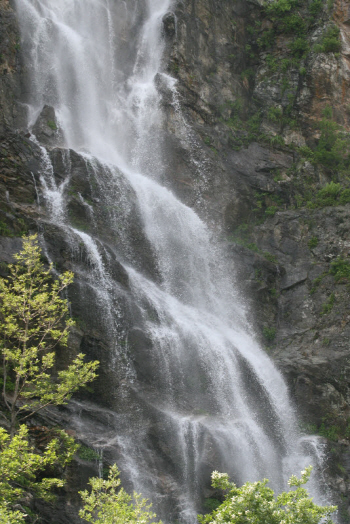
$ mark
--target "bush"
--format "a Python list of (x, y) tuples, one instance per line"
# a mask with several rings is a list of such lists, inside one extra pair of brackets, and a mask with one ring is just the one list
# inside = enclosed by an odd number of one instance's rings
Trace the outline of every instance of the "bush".
[(332, 206), (343, 205), (350, 203), (350, 188), (343, 189), (340, 183), (335, 183), (332, 181), (318, 191), (314, 199), (308, 203), (308, 208), (320, 208), (328, 206)]
[(266, 208), (265, 213), (266, 216), (274, 216), (278, 210), (278, 207), (274, 206), (270, 206)]
[(120, 486), (119, 472), (117, 466), (113, 465), (110, 469), (107, 481), (100, 478), (92, 478), (88, 481), (91, 487), (91, 492), (87, 491), (79, 492), (84, 503), (83, 509), (79, 510), (79, 516), (87, 522), (106, 524), (143, 524), (154, 523), (155, 514), (150, 511), (151, 506), (146, 499), (142, 499), (140, 495), (135, 492), (133, 498), (124, 491)]
[(312, 1), (309, 7), (309, 11), (312, 16), (316, 16), (321, 12), (323, 5), (323, 0), (312, 0)]
[(350, 189), (344, 189), (339, 196), (339, 202), (340, 204), (345, 205), (346, 203), (350, 203)]
[(337, 53), (341, 50), (340, 29), (336, 26), (330, 26), (323, 35), (320, 43), (314, 46), (314, 51), (318, 53), (331, 53), (329, 52)]
[(272, 122), (276, 123), (280, 122), (283, 116), (283, 112), (281, 108), (279, 107), (271, 106), (268, 111), (267, 116), (268, 120), (269, 120)]
[(276, 335), (276, 330), (274, 327), (270, 327), (266, 326), (263, 329), (263, 334), (265, 338), (268, 342), (272, 342), (275, 339)]
[(335, 302), (335, 295), (336, 294), (332, 293), (329, 298), (328, 301), (324, 304), (323, 305), (321, 313), (321, 315), (325, 315), (330, 313), (332, 310), (334, 306)]
[(266, 9), (267, 13), (271, 16), (275, 18), (277, 17), (279, 18), (285, 16), (286, 13), (288, 13), (298, 5), (298, 0), (276, 0), (272, 2), (267, 5)]
[(328, 439), (328, 440), (337, 441), (339, 437), (340, 429), (339, 427), (335, 425), (328, 426), (327, 427), (323, 421), (318, 431), (319, 435), (320, 435)]
[(320, 132), (320, 137), (314, 151), (307, 146), (299, 147), (300, 154), (315, 164), (320, 164), (332, 172), (347, 171), (350, 164), (350, 138), (348, 133), (338, 124), (332, 118), (332, 107), (326, 106), (323, 111), (323, 118), (316, 124)]
[(316, 248), (319, 242), (318, 238), (315, 236), (314, 236), (309, 240), (308, 245), (308, 247), (311, 249), (315, 248), (315, 246)]
[[(5, 429), (0, 428), (0, 522), (6, 524), (13, 522), (19, 523), (25, 521), (25, 515), (17, 510), (18, 504), (25, 495), (30, 493), (39, 498), (50, 501), (53, 497), (50, 491), (55, 488), (64, 486), (64, 480), (51, 476), (50, 472), (54, 466), (64, 466), (72, 460), (77, 448), (72, 438), (67, 436), (64, 431), (57, 431), (51, 432), (53, 437), (48, 443), (44, 450), (39, 453), (34, 448), (29, 439), (29, 430), (25, 425), (21, 425), (16, 435), (12, 439)], [(4, 513), (7, 520), (1, 520)], [(17, 503), (17, 507), (13, 505)]]
[(294, 40), (290, 45), (290, 48), (291, 52), (295, 57), (300, 58), (304, 57), (307, 53), (309, 48), (309, 45), (305, 37), (300, 36)]
[(83, 445), (79, 448), (78, 452), (78, 456), (83, 460), (91, 461), (98, 460), (100, 457), (98, 453), (94, 450), (93, 449)]
[(335, 260), (331, 262), (331, 267), (330, 272), (334, 277), (336, 282), (339, 282), (345, 280), (349, 281), (350, 279), (350, 263), (348, 260), (344, 260), (341, 256)]
[(301, 35), (305, 33), (306, 29), (306, 25), (305, 21), (300, 14), (296, 13), (292, 13), (287, 18), (286, 16), (283, 22), (283, 28), (284, 32), (289, 33), (295, 33), (293, 34)]
[(233, 483), (229, 482), (228, 475), (214, 471), (212, 475), (212, 487), (224, 490), (225, 494), (225, 501), (209, 515), (199, 516), (199, 524), (282, 524), (321, 524), (331, 524), (330, 515), (336, 510), (336, 506), (318, 506), (311, 499), (306, 489), (301, 486), (309, 480), (312, 467), (308, 467), (301, 475), (301, 480), (293, 475), (288, 483), (292, 489), (276, 496), (273, 490), (267, 486), (268, 480), (256, 482), (248, 482), (239, 488)]
[(213, 511), (217, 509), (221, 504), (221, 503), (218, 499), (214, 498), (207, 498), (204, 503), (204, 505), (209, 511)]
[(337, 123), (327, 117), (325, 117), (320, 121), (319, 126), (321, 131), (321, 135), (315, 150), (315, 160), (319, 163), (324, 165), (328, 167), (336, 166), (340, 163), (342, 159), (342, 155), (335, 146), (338, 138), (339, 127)]
[(266, 251), (262, 253), (265, 259), (275, 264), (277, 264), (278, 261), (276, 256)]
[(316, 196), (316, 202), (318, 206), (322, 207), (335, 205), (337, 201), (338, 197), (342, 190), (341, 183), (335, 183), (332, 181), (329, 183), (320, 190), (318, 192)]
[(58, 130), (57, 129), (57, 126), (55, 122), (53, 121), (48, 121), (47, 123), (48, 127), (49, 127), (54, 131)]

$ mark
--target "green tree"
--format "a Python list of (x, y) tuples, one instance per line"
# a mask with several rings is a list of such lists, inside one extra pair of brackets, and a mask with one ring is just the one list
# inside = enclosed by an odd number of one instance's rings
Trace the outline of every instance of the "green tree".
[(301, 473), (301, 480), (293, 475), (288, 482), (291, 490), (275, 496), (274, 491), (266, 485), (268, 480), (259, 481), (254, 483), (248, 482), (239, 488), (234, 483), (230, 482), (227, 474), (214, 471), (212, 475), (212, 487), (225, 490), (225, 501), (209, 515), (199, 516), (199, 523), (204, 524), (222, 524), (226, 523), (235, 524), (316, 524), (322, 523), (327, 524), (333, 523), (329, 516), (338, 508), (334, 506), (319, 506), (314, 503), (303, 486), (309, 479), (312, 468), (311, 466)]
[(91, 486), (91, 492), (86, 491), (79, 492), (84, 503), (84, 507), (79, 511), (79, 516), (88, 522), (104, 524), (147, 524), (153, 522), (156, 517), (154, 513), (150, 511), (151, 506), (146, 499), (142, 499), (140, 494), (135, 493), (133, 498), (120, 487), (119, 471), (115, 464), (110, 469), (108, 479), (96, 478), (91, 478), (89, 482)]
[[(73, 439), (63, 431), (55, 430), (55, 435), (41, 453), (37, 453), (29, 439), (28, 428), (22, 424), (18, 432), (12, 439), (5, 429), (0, 428), (0, 524), (7, 524), (23, 522), (26, 516), (25, 508), (21, 506), (21, 511), (12, 509), (15, 503), (19, 504), (28, 492), (38, 497), (48, 501), (52, 499), (50, 491), (53, 487), (61, 487), (65, 484), (63, 480), (52, 476), (45, 477), (45, 472), (50, 472), (53, 466), (65, 466), (73, 457), (79, 446), (75, 444)], [(40, 479), (37, 478), (40, 473)]]
[(73, 393), (96, 377), (97, 361), (84, 364), (84, 354), (79, 354), (67, 368), (58, 372), (53, 381), (53, 372), (55, 364), (55, 349), (58, 344), (66, 347), (70, 328), (75, 324), (69, 317), (67, 300), (62, 297), (62, 293), (73, 280), (73, 274), (67, 271), (56, 279), (52, 279), (52, 264), (46, 269), (41, 259), (41, 251), (35, 234), (24, 239), (22, 251), (14, 256), (18, 264), (9, 265), (9, 278), (0, 280), (0, 353), (2, 357), (2, 392), (5, 409), (1, 411), (2, 418), (8, 423), (11, 438), (14, 436), (17, 424), (48, 405), (59, 405), (68, 401)]
[(5, 428), (0, 428), (0, 524), (8, 524), (24, 522), (25, 510), (21, 505), (27, 493), (49, 500), (51, 496), (50, 490), (54, 487), (61, 487), (65, 482), (57, 477), (58, 469), (64, 467), (72, 458), (78, 447), (64, 431), (56, 430), (48, 431), (46, 447), (38, 450), (30, 436), (27, 426), (18, 424), (47, 406), (63, 404), (69, 400), (73, 393), (96, 377), (97, 361), (85, 363), (83, 354), (79, 354), (65, 369), (55, 373), (55, 350), (58, 345), (66, 347), (70, 328), (75, 324), (69, 317), (68, 304), (62, 293), (73, 280), (73, 273), (67, 272), (55, 279), (52, 276), (52, 265), (45, 267), (41, 258), (41, 253), (36, 234), (23, 239), (23, 250), (15, 256), (17, 263), (9, 266), (9, 277), (0, 281), (0, 355), (2, 359), (1, 377), (3, 403), (0, 407), (0, 414)]

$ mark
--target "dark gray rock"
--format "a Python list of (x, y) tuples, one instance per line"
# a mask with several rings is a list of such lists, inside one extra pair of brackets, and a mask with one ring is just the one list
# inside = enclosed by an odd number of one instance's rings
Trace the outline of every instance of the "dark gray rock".
[(163, 30), (166, 37), (171, 38), (175, 36), (176, 28), (176, 21), (175, 14), (170, 12), (163, 17)]
[(56, 117), (55, 111), (53, 107), (45, 105), (39, 115), (33, 127), (32, 132), (41, 143), (46, 146), (55, 147), (65, 144), (64, 143), (63, 135)]
[[(288, 381), (292, 395), (304, 420), (320, 427), (325, 416), (329, 425), (337, 425), (345, 436), (350, 402), (350, 326), (348, 281), (336, 282), (330, 272), (332, 260), (340, 256), (348, 260), (350, 249), (350, 205), (315, 210), (301, 209), (295, 197), (308, 191), (314, 193), (331, 178), (325, 171), (302, 159), (288, 144), (299, 146), (316, 141), (314, 122), (319, 118), (326, 103), (331, 104), (340, 123), (348, 125), (349, 84), (347, 58), (313, 54), (305, 65), (306, 73), (291, 69), (286, 77), (289, 86), (282, 88), (282, 75), (268, 73), (267, 53), (281, 59), (290, 58), (288, 39), (281, 35), (268, 53), (254, 48), (255, 58), (249, 58), (249, 28), (261, 21), (258, 37), (272, 23), (264, 17), (261, 0), (242, 1), (187, 0), (176, 4), (176, 12), (167, 14), (163, 21), (168, 73), (177, 78), (179, 95), (187, 128), (174, 107), (172, 93), (161, 74), (156, 80), (166, 112), (164, 125), (167, 147), (164, 153), (171, 174), (167, 183), (183, 201), (196, 209), (223, 242), (242, 225), (250, 225), (249, 238), (241, 245), (231, 238), (227, 246), (227, 254), (249, 306), (258, 337), (276, 361)], [(139, 271), (155, 280), (159, 279), (155, 257), (145, 236), (133, 192), (119, 173), (108, 173), (102, 166), (89, 164), (82, 155), (56, 147), (64, 145), (53, 109), (46, 105), (33, 129), (40, 142), (49, 148), (57, 185), (66, 181), (65, 198), (70, 229), (48, 223), (39, 180), (40, 154), (37, 147), (23, 135), (8, 134), (8, 129), (23, 126), (23, 112), (14, 100), (26, 100), (26, 89), (18, 53), (18, 26), (13, 12), (5, 1), (0, 6), (0, 133), (7, 132), (1, 146), (0, 198), (1, 204), (0, 271), (6, 275), (6, 265), (20, 246), (20, 236), (27, 231), (39, 230), (45, 239), (44, 245), (60, 272), (71, 268), (77, 277), (68, 295), (77, 325), (71, 336), (68, 353), (60, 350), (60, 362), (62, 366), (79, 351), (102, 361), (94, 393), (87, 392), (66, 408), (49, 413), (52, 421), (67, 427), (73, 418), (85, 417), (92, 429), (87, 441), (97, 434), (111, 436), (122, 426), (125, 413), (136, 418), (140, 398), (157, 394), (150, 379), (153, 363), (149, 341), (142, 332), (142, 318), (131, 291), (125, 267), (131, 260)], [(72, 233), (72, 228), (94, 234), (107, 275), (113, 283), (114, 300), (105, 307), (88, 277), (91, 261), (86, 245)], [(68, 473), (69, 486), (60, 499), (54, 517), (55, 522), (75, 522), (77, 499), (73, 488), (83, 486), (93, 469), (80, 464)], [(147, 427), (139, 425), (158, 452), (155, 456), (165, 470), (174, 471), (169, 450), (162, 440), (163, 420), (153, 412)], [(336, 449), (334, 463), (344, 465), (345, 471), (332, 470), (334, 488), (348, 497), (349, 453), (346, 441), (331, 445)], [(243, 129), (248, 118), (259, 113), (263, 132), (285, 137), (285, 146), (247, 139), (247, 131)], [(292, 118), (298, 118), (298, 130), (268, 120), (266, 113), (269, 107), (287, 107), (293, 97)], [(344, 42), (348, 37), (349, 5), (335, 1), (334, 18), (342, 27)], [(207, 478), (216, 461), (212, 442), (207, 441), (202, 474)], [(144, 387), (142, 391), (133, 385), (124, 364), (127, 356), (131, 358)], [(119, 312), (114, 332), (108, 332), (104, 319), (110, 308)], [(166, 474), (159, 481), (165, 494), (175, 501), (174, 487)], [(242, 104), (241, 129), (233, 126), (236, 102)], [(275, 203), (274, 197), (279, 199), (278, 212), (270, 219), (263, 210)], [(267, 327), (277, 330), (274, 340), (267, 340), (263, 330)], [(52, 510), (40, 507), (48, 523), (52, 521)], [(116, 423), (111, 414), (110, 407), (122, 414)], [(126, 56), (134, 50), (126, 41), (123, 49)], [(110, 347), (119, 354), (111, 366)], [(128, 194), (128, 207), (121, 200), (120, 193)], [(317, 246), (308, 247), (312, 237), (318, 238)], [(106, 198), (103, 184), (109, 188), (110, 198)], [(257, 194), (263, 207), (257, 212)], [(88, 404), (97, 398), (99, 407)], [(236, 141), (244, 138), (240, 151)], [(333, 293), (334, 305), (328, 308)]]

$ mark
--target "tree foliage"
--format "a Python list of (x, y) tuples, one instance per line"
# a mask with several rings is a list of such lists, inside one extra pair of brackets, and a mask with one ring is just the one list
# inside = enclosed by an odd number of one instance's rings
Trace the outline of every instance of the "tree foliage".
[[(17, 434), (11, 439), (9, 433), (0, 427), (0, 522), (20, 522), (24, 521), (25, 512), (12, 509), (14, 503), (21, 501), (25, 494), (29, 492), (36, 496), (45, 500), (52, 500), (52, 495), (49, 491), (54, 487), (61, 487), (65, 484), (63, 480), (52, 476), (45, 477), (45, 472), (50, 472), (53, 466), (64, 466), (71, 461), (78, 447), (74, 442), (73, 438), (69, 437), (64, 431), (55, 430), (55, 438), (51, 439), (43, 451), (39, 454), (30, 442), (28, 434), (28, 428), (22, 424)], [(40, 473), (40, 480), (37, 478)]]
[(225, 501), (209, 515), (199, 516), (199, 523), (204, 524), (221, 524), (225, 523), (236, 524), (317, 524), (332, 524), (330, 516), (337, 508), (333, 506), (319, 506), (313, 502), (303, 485), (308, 481), (312, 468), (308, 467), (302, 473), (300, 479), (293, 475), (289, 481), (289, 485), (292, 489), (287, 492), (283, 492), (276, 497), (273, 490), (267, 486), (268, 480), (259, 481), (254, 483), (248, 482), (239, 488), (234, 483), (230, 482), (227, 474), (214, 471), (212, 475), (212, 486), (226, 491)]
[(2, 391), (3, 401), (0, 412), (4, 426), (8, 429), (0, 428), (0, 524), (23, 523), (26, 516), (23, 502), (28, 494), (50, 501), (52, 488), (63, 486), (64, 482), (57, 472), (72, 459), (78, 447), (64, 431), (46, 428), (46, 444), (39, 449), (30, 437), (28, 428), (23, 424), (18, 428), (18, 423), (49, 405), (60, 405), (70, 399), (73, 393), (96, 377), (97, 361), (84, 363), (84, 354), (80, 354), (64, 369), (54, 374), (55, 350), (58, 345), (66, 347), (70, 328), (75, 324), (69, 317), (68, 304), (62, 293), (73, 280), (73, 273), (67, 272), (53, 280), (52, 265), (45, 267), (42, 261), (41, 252), (36, 235), (24, 238), (22, 251), (15, 255), (16, 264), (10, 265), (8, 278), (0, 280), (0, 354), (2, 358)]
[(23, 239), (23, 250), (15, 256), (17, 263), (9, 266), (9, 278), (0, 280), (0, 351), (3, 362), (2, 372), (3, 398), (8, 413), (2, 412), (2, 417), (9, 422), (11, 436), (14, 435), (17, 419), (22, 420), (46, 406), (64, 404), (73, 393), (96, 377), (97, 362), (83, 363), (84, 355), (80, 353), (65, 370), (59, 371), (54, 381), (52, 375), (55, 363), (55, 349), (57, 345), (66, 346), (70, 329), (75, 323), (69, 318), (67, 301), (61, 294), (73, 280), (73, 274), (67, 271), (54, 280), (52, 276), (52, 264), (46, 269), (41, 259), (41, 252), (36, 235)]
[(108, 479), (96, 478), (91, 478), (89, 482), (91, 486), (91, 492), (86, 491), (80, 492), (84, 505), (78, 514), (84, 521), (105, 524), (147, 524), (153, 522), (156, 517), (154, 513), (150, 511), (151, 506), (146, 499), (142, 499), (140, 494), (134, 493), (133, 499), (120, 485), (119, 472), (117, 466), (113, 465), (110, 469)]

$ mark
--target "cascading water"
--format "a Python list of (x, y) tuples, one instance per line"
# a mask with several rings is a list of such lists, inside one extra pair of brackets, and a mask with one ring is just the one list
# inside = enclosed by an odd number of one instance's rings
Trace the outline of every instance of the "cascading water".
[[(41, 186), (49, 216), (46, 221), (60, 231), (71, 251), (73, 268), (77, 271), (82, 300), (89, 301), (92, 318), (99, 309), (109, 346), (109, 364), (119, 376), (118, 398), (111, 408), (85, 402), (71, 404), (71, 426), (116, 460), (136, 489), (151, 498), (164, 522), (194, 523), (212, 469), (227, 470), (238, 483), (267, 476), (275, 487), (282, 488), (289, 473), (296, 473), (311, 461), (317, 445), (312, 439), (299, 439), (296, 420), (283, 379), (252, 336), (238, 293), (232, 285), (218, 247), (212, 242), (209, 230), (195, 212), (180, 202), (166, 186), (167, 172), (163, 157), (163, 113), (156, 80), (162, 69), (163, 43), (161, 35), (162, 18), (172, 6), (171, 0), (16, 0), (29, 78), (28, 116), (29, 126), (33, 126), (44, 106), (52, 106), (65, 144), (65, 149), (42, 148)], [(55, 175), (55, 164), (63, 165), (66, 178), (58, 181)], [(133, 313), (127, 323), (123, 307), (131, 303)], [(75, 178), (77, 171), (86, 173), (81, 188)], [(176, 89), (173, 79), (163, 74), (171, 92)], [(78, 205), (84, 223), (73, 214)], [(119, 277), (113, 277), (117, 261)]]

